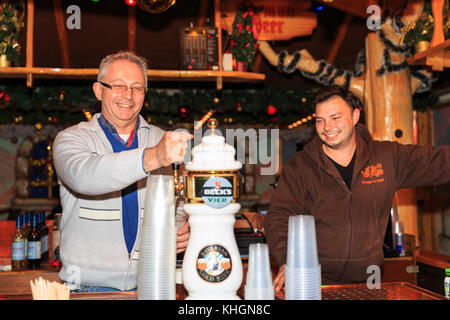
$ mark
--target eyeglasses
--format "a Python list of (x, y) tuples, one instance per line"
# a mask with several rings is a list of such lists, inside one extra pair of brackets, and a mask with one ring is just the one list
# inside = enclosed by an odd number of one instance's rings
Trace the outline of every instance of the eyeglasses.
[(147, 88), (140, 86), (129, 87), (125, 85), (121, 85), (115, 84), (111, 85), (106, 83), (100, 82), (99, 82), (101, 85), (107, 88), (111, 89), (111, 91), (115, 94), (122, 94), (128, 91), (128, 88), (130, 88), (133, 94), (140, 95), (145, 95), (147, 91)]

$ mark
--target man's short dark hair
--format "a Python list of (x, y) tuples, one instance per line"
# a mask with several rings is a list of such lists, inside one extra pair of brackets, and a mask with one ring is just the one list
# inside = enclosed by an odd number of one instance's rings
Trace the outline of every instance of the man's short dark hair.
[(343, 99), (353, 110), (356, 108), (362, 108), (362, 104), (359, 98), (355, 96), (352, 92), (342, 87), (334, 86), (329, 87), (325, 87), (321, 89), (315, 94), (314, 99), (314, 104), (316, 105), (320, 103), (330, 99), (334, 97), (339, 97)]

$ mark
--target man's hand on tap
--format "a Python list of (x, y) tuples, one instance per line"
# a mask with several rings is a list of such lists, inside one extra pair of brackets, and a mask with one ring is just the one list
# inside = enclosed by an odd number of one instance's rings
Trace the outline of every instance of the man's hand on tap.
[(186, 153), (188, 142), (194, 136), (186, 132), (181, 132), (167, 131), (159, 143), (154, 147), (146, 149), (144, 155), (144, 169), (148, 172), (159, 168), (168, 166), (175, 162), (182, 162)]

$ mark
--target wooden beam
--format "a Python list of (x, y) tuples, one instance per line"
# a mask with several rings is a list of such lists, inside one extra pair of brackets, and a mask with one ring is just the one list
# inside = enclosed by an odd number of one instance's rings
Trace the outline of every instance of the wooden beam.
[[(265, 74), (252, 72), (223, 71), (203, 70), (165, 70), (149, 69), (147, 73), (149, 81), (216, 81), (217, 77), (223, 79), (227, 82), (242, 83), (264, 81), (266, 78)], [(98, 68), (66, 68), (18, 67), (6, 67), (0, 69), (0, 78), (22, 78), (29, 74), (33, 75), (37, 78), (57, 79), (64, 78), (74, 78), (95, 79), (98, 73)]]
[(443, 29), (443, 14), (444, 0), (432, 0), (432, 8), (434, 23), (434, 29), (431, 42), (431, 47), (438, 45), (446, 40), (445, 39)]
[[(223, 71), (222, 58), (223, 53), (222, 50), (222, 30), (221, 17), (220, 0), (215, 0), (214, 8), (215, 18), (215, 25), (218, 30), (218, 51), (219, 71), (221, 72)], [(218, 90), (222, 90), (223, 82), (222, 83), (222, 78), (223, 77), (219, 76), (216, 81), (216, 89)]]
[(61, 0), (53, 0), (53, 4), (55, 20), (57, 28), (57, 31), (59, 39), (61, 50), (62, 59), (64, 68), (70, 68), (70, 62), (69, 57), (68, 46), (65, 28), (65, 22), (62, 7)]
[(197, 26), (199, 27), (203, 26), (205, 22), (207, 17), (207, 13), (209, 0), (201, 0), (199, 11), (198, 21), (197, 22)]
[(352, 20), (352, 15), (348, 12), (345, 16), (344, 20), (339, 28), (339, 30), (336, 39), (331, 48), (328, 56), (327, 61), (329, 64), (333, 63), (345, 36), (347, 32), (349, 26)]
[(262, 56), (263, 57), (260, 51), (258, 50), (255, 55), (255, 59), (254, 63), (253, 72), (258, 73), (260, 69), (263, 58), (262, 60)]
[(136, 6), (128, 6), (128, 50), (132, 52), (135, 52), (136, 34)]
[[(34, 36), (33, 38), (34, 28), (34, 0), (27, 0), (27, 27), (26, 54), (26, 67), (29, 68), (33, 67), (33, 42)], [(28, 87), (32, 87), (32, 76), (31, 74), (27, 74), (27, 85)]]

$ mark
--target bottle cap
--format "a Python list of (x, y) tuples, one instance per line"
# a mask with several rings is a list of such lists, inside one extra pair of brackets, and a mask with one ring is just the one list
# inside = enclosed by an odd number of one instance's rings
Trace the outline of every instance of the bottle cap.
[(446, 268), (445, 271), (446, 275), (450, 275), (450, 268)]

